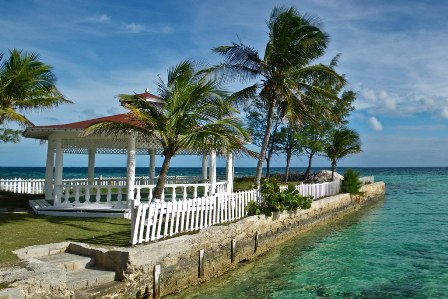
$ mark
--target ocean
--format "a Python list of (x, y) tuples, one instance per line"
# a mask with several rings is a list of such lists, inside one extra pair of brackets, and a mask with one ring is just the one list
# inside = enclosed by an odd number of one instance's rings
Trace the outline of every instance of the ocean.
[[(17, 178), (26, 179), (31, 178), (36, 179), (45, 177), (45, 167), (0, 167), (0, 179), (8, 179)], [(95, 167), (95, 176), (111, 177), (126, 176), (126, 167)], [(88, 167), (64, 167), (63, 172), (63, 179), (87, 178), (88, 171)], [(170, 167), (168, 175), (191, 175), (201, 175), (202, 171), (201, 167)], [(255, 167), (235, 167), (235, 176), (254, 176), (255, 172)], [(136, 167), (136, 176), (148, 176), (148, 167)], [(353, 168), (359, 171), (363, 175), (370, 175), (371, 171), (370, 168)], [(217, 167), (217, 176), (223, 176), (227, 173), (225, 167)], [(284, 173), (284, 167), (271, 167), (271, 173)], [(304, 168), (291, 167), (291, 172), (304, 172)], [(337, 171), (343, 172), (344, 168), (340, 167)], [(313, 170), (321, 169), (325, 169), (329, 170), (331, 168), (316, 168)], [(160, 169), (156, 167), (156, 176)]]
[(314, 229), (300, 237), (290, 241), (255, 260), (244, 264), (236, 270), (219, 278), (169, 298), (306, 298), (448, 298), (448, 168), (371, 168), (361, 170), (367, 175), (375, 175), (375, 179), (385, 181), (387, 190), (385, 199), (339, 221)]

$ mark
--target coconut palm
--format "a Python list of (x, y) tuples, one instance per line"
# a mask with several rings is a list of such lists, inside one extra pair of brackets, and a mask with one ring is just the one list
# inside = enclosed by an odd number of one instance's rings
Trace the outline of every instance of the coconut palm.
[(337, 165), (337, 161), (351, 154), (361, 153), (361, 141), (358, 133), (355, 131), (346, 127), (342, 127), (333, 131), (332, 131), (329, 137), (328, 142), (325, 148), (325, 153), (331, 162), (332, 171), (332, 175), (331, 179), (334, 180), (334, 174)]
[(138, 134), (139, 138), (156, 138), (162, 146), (164, 159), (157, 184), (154, 190), (154, 198), (160, 199), (163, 191), (171, 159), (181, 150), (186, 150), (199, 153), (207, 153), (213, 150), (219, 155), (223, 155), (228, 152), (240, 152), (251, 154), (244, 146), (249, 140), (249, 135), (238, 119), (231, 115), (237, 110), (226, 100), (226, 92), (221, 89), (218, 82), (207, 77), (194, 62), (186, 60), (168, 70), (168, 79), (166, 83), (160, 79), (156, 82), (158, 87), (158, 94), (162, 100), (160, 104), (151, 103), (135, 95), (120, 95), (123, 106), (129, 110), (129, 117), (135, 122), (131, 123), (103, 122), (95, 124), (87, 128), (86, 134), (103, 133), (119, 135), (133, 133)]
[[(55, 85), (56, 79), (51, 66), (40, 61), (38, 54), (34, 53), (27, 53), (14, 49), (9, 52), (9, 58), (3, 60), (3, 55), (0, 53), (0, 127), (9, 122), (13, 122), (21, 126), (33, 126), (33, 123), (25, 116), (21, 113), (36, 110), (43, 110), (53, 108), (64, 103), (71, 103), (58, 90)], [(8, 132), (7, 128), (2, 131)]]
[(272, 10), (268, 23), (269, 39), (262, 59), (257, 50), (241, 43), (232, 43), (232, 45), (218, 47), (212, 50), (224, 57), (224, 62), (212, 68), (216, 75), (228, 80), (237, 80), (244, 83), (259, 79), (256, 83), (234, 94), (235, 102), (249, 102), (257, 93), (267, 102), (267, 120), (265, 133), (258, 160), (255, 180), (255, 184), (259, 186), (262, 170), (263, 160), (269, 140), (274, 112), (277, 106), (282, 103), (284, 113), (293, 124), (301, 118), (307, 116), (307, 108), (303, 100), (306, 95), (324, 95), (331, 100), (336, 97), (323, 88), (312, 84), (313, 80), (318, 77), (335, 82), (344, 82), (344, 78), (336, 73), (332, 68), (321, 64), (310, 65), (313, 61), (324, 54), (329, 38), (319, 27), (317, 20), (307, 15), (302, 15), (294, 8), (277, 7)]

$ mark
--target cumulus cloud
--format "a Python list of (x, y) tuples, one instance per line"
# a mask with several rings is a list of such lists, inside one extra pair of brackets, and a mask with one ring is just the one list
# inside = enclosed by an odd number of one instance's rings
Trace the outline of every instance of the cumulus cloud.
[(357, 110), (362, 110), (366, 111), (370, 114), (381, 114), (393, 116), (413, 116), (422, 113), (428, 113), (434, 117), (444, 119), (448, 119), (448, 97), (432, 95), (418, 95), (415, 93), (401, 95), (389, 92), (383, 89), (377, 90), (361, 87), (354, 105)]
[(370, 117), (368, 121), (370, 125), (373, 130), (379, 132), (383, 130), (383, 127), (379, 120), (375, 117)]

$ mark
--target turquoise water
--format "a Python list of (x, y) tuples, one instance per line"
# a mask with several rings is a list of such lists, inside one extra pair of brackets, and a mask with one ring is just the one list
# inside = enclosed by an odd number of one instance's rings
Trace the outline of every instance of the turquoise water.
[(172, 298), (448, 298), (448, 168), (377, 168), (368, 170), (378, 179), (383, 180), (387, 183), (387, 194), (385, 199), (339, 221), (313, 230), (302, 237), (290, 241), (253, 262), (249, 262), (230, 274), (189, 290)]

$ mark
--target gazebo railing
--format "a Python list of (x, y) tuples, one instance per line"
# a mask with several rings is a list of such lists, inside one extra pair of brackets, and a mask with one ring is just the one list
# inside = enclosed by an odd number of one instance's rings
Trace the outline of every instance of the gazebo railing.
[[(166, 184), (162, 193), (161, 198), (162, 201), (166, 201), (168, 199), (172, 201), (178, 200), (180, 199), (184, 200), (188, 198), (196, 198), (200, 196), (206, 196), (210, 194), (219, 193), (223, 193), (227, 191), (227, 180), (222, 182), (216, 182), (214, 186), (214, 191), (211, 190), (212, 187), (210, 183), (196, 183), (174, 184)], [(139, 200), (146, 199), (151, 202), (153, 198), (153, 191), (157, 185), (137, 185), (134, 192), (135, 196), (135, 199)], [(146, 196), (142, 194), (148, 194)]]
[[(101, 205), (106, 206), (127, 206), (127, 187), (115, 184), (107, 185), (86, 185), (64, 184), (57, 187), (54, 194), (54, 205), (64, 207), (85, 207)], [(216, 182), (214, 185), (214, 192), (210, 191), (212, 187), (210, 183), (200, 183), (166, 184), (163, 191), (161, 201), (171, 201), (184, 200), (188, 198), (196, 198), (200, 196), (206, 196), (210, 194), (227, 192), (227, 181), (222, 182)], [(151, 202), (153, 198), (153, 191), (156, 185), (136, 185), (134, 188), (134, 198), (140, 200), (147, 200)]]

